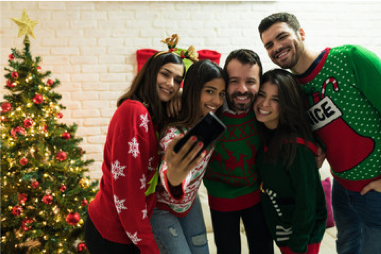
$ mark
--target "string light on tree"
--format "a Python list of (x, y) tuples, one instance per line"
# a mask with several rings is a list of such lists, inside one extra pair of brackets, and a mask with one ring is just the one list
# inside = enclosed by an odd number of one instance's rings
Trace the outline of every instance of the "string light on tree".
[(84, 240), (84, 233), (83, 222), (87, 217), (87, 200), (92, 200), (97, 190), (98, 182), (91, 182), (84, 176), (88, 171), (88, 165), (94, 161), (85, 159), (85, 152), (78, 146), (82, 139), (75, 136), (77, 129), (77, 124), (65, 125), (62, 112), (66, 107), (59, 102), (62, 96), (53, 90), (61, 85), (60, 81), (51, 77), (51, 72), (40, 66), (41, 57), (32, 57), (30, 36), (34, 38), (33, 28), (38, 22), (30, 19), (25, 10), (21, 17), (12, 19), (19, 26), (19, 36), (24, 36), (24, 47), (22, 51), (12, 48), (10, 54), (6, 55), (9, 64), (5, 68), (5, 80), (3, 84), (5, 91), (9, 91), (0, 103), (1, 111), (0, 119), (1, 129), (1, 193), (2, 208), (1, 217), (1, 253), (88, 253)]

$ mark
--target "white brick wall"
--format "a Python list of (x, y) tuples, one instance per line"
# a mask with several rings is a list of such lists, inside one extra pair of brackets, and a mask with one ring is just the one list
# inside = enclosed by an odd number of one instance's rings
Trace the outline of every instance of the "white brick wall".
[(363, 45), (381, 56), (381, 2), (370, 2), (318, 1), (314, 2), (304, 1), (291, 2), (287, 1), (271, 2), (264, 1), (246, 2), (90, 2), (2, 2), (1, 7), (1, 94), (5, 92), (4, 68), (7, 64), (8, 56), (12, 47), (22, 48), (22, 38), (17, 38), (18, 27), (10, 18), (21, 18), (22, 9), (26, 9), (30, 18), (39, 22), (34, 29), (36, 39), (31, 38), (31, 48), (33, 56), (41, 56), (43, 60), (41, 65), (43, 69), (52, 71), (52, 78), (61, 80), (61, 86), (55, 90), (63, 95), (61, 103), (68, 107), (60, 121), (70, 124), (75, 122), (79, 125), (77, 134), (85, 139), (82, 145), (88, 157), (97, 160), (90, 168), (92, 178), (100, 178), (101, 172), (102, 152), (109, 122), (116, 107), (116, 100), (128, 87), (136, 73), (136, 50), (143, 48), (166, 49), (160, 40), (174, 33), (178, 33), (180, 37), (179, 47), (187, 47), (192, 44), (198, 49), (212, 49), (222, 53), (221, 66), (230, 51), (239, 48), (251, 48), (261, 56), (265, 70), (275, 67), (269, 60), (264, 50), (257, 31), (257, 27), (261, 19), (274, 12), (287, 11), (296, 14), (305, 30), (308, 43), (317, 50), (347, 43)]

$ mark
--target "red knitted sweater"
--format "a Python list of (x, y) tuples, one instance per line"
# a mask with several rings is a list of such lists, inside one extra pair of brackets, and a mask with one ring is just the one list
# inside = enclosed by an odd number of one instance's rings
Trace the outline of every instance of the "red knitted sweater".
[(106, 139), (102, 169), (103, 174), (100, 183), (100, 189), (95, 198), (90, 204), (88, 209), (90, 218), (102, 236), (106, 239), (117, 243), (134, 244), (139, 248), (142, 254), (160, 254), (152, 233), (152, 229), (149, 220), (155, 207), (156, 195), (148, 190), (152, 180), (157, 180), (156, 170), (159, 161), (158, 150), (158, 143), (154, 128), (148, 110), (139, 102), (126, 99), (116, 111), (110, 123)]

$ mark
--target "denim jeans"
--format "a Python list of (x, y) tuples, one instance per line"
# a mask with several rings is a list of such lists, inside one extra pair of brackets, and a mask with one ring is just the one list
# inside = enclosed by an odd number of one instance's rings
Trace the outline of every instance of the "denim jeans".
[(381, 192), (371, 191), (362, 196), (359, 192), (350, 191), (344, 188), (341, 184), (334, 180), (332, 194), (332, 202), (334, 218), (338, 231), (336, 244), (337, 252), (340, 254), (381, 254)]
[(273, 241), (267, 226), (263, 211), (262, 204), (258, 204), (243, 210), (227, 212), (223, 212), (210, 209), (214, 233), (214, 238), (217, 249), (217, 254), (241, 254), (240, 222), (242, 220), (244, 226), (250, 254), (274, 254)]
[(177, 217), (168, 211), (162, 210), (156, 208), (150, 220), (154, 236), (160, 250), (160, 254), (209, 254), (209, 251), (207, 242), (206, 229), (199, 197), (197, 195), (192, 207), (186, 216), (182, 218)]

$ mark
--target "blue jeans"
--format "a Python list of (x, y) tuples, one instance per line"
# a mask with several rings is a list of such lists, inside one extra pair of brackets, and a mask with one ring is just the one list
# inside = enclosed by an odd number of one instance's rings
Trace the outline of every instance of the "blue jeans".
[(350, 191), (341, 186), (342, 185), (335, 180), (333, 181), (332, 202), (334, 218), (338, 231), (336, 244), (337, 252), (340, 254), (381, 254), (381, 192), (371, 191), (362, 196), (359, 192)]
[(192, 207), (186, 216), (182, 218), (177, 217), (168, 211), (162, 210), (156, 208), (150, 220), (153, 231), (153, 233), (161, 254), (209, 254), (205, 224), (203, 216), (201, 204), (198, 195), (197, 195)]

